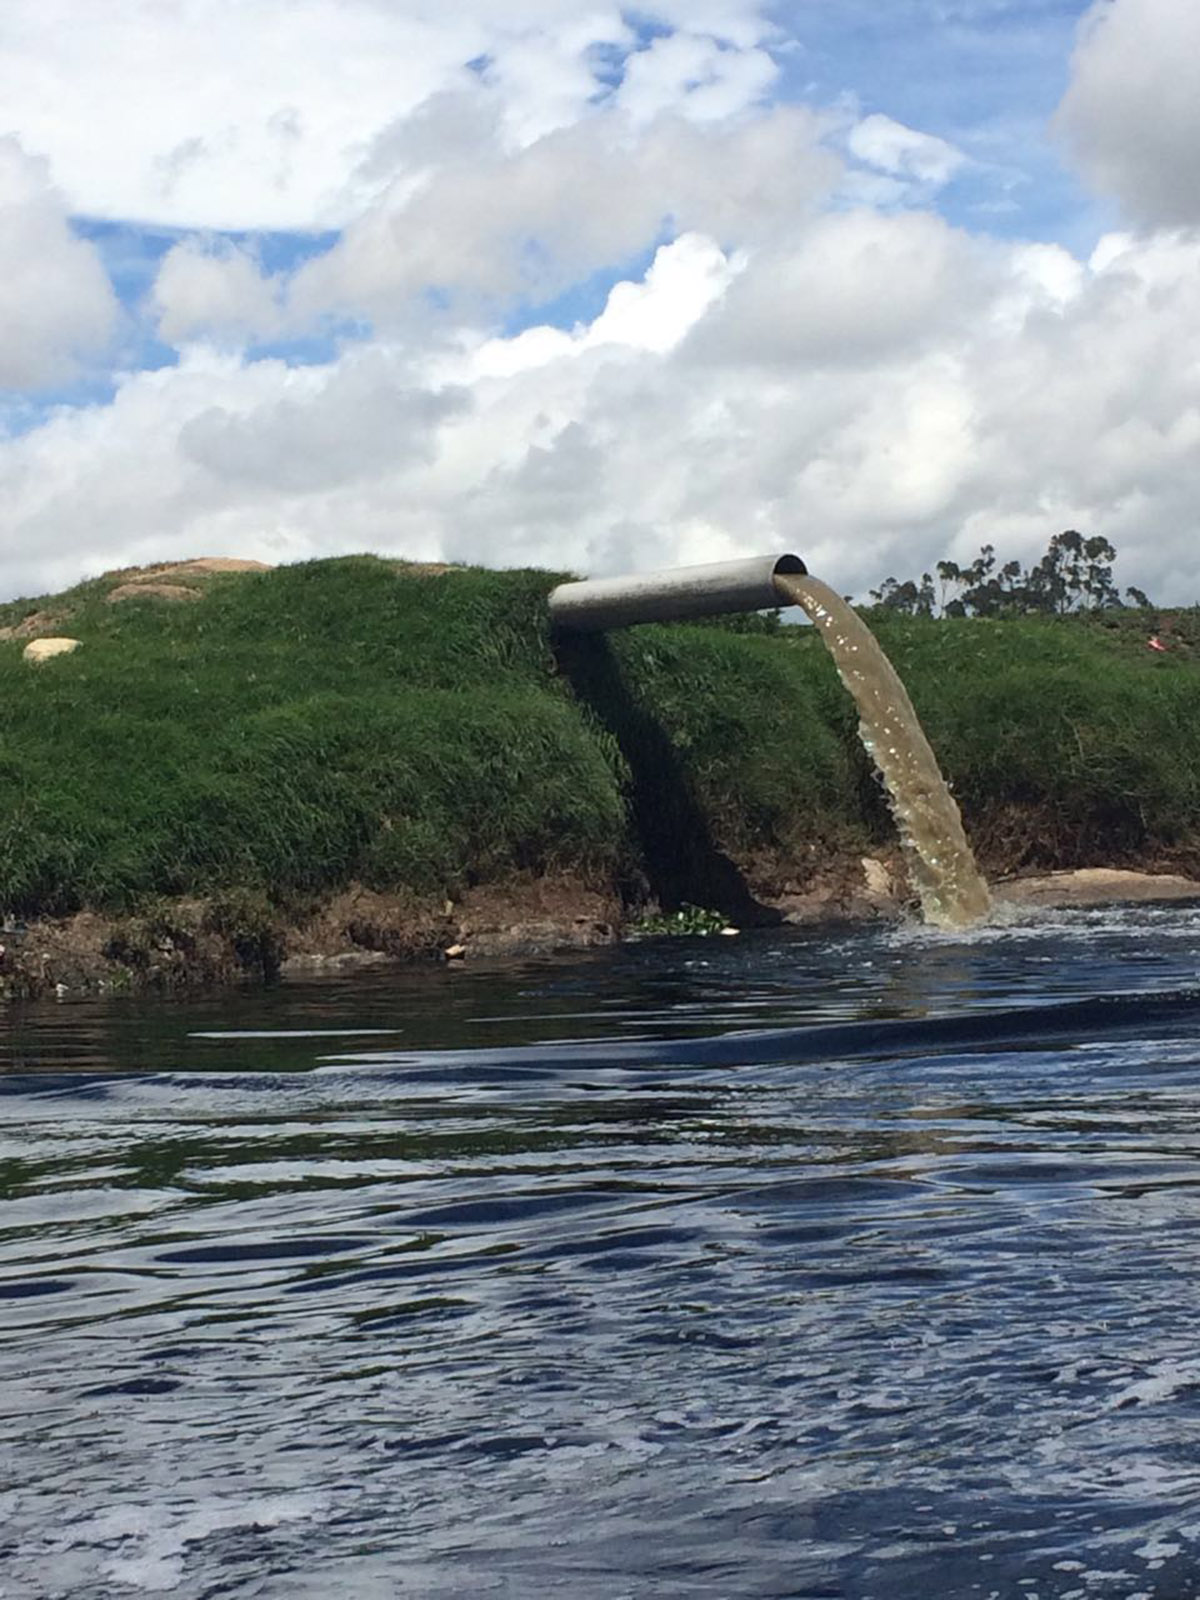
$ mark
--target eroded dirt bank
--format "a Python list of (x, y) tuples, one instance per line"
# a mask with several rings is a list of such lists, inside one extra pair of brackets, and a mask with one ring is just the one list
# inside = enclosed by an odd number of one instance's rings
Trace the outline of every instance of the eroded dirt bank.
[[(471, 891), (458, 901), (424, 902), (353, 886), (305, 913), (287, 917), (250, 897), (168, 901), (133, 917), (107, 918), (92, 912), (15, 924), (0, 931), (0, 1001), (149, 991), (184, 992), (390, 963), (427, 963), (529, 955), (612, 944), (635, 931), (637, 923), (617, 896), (564, 878), (521, 880)], [(831, 862), (804, 887), (784, 881), (763, 892), (748, 923), (814, 926), (898, 920), (915, 912), (896, 859), (877, 856)], [(1200, 900), (1200, 881), (1180, 875), (1107, 868), (1088, 868), (997, 882), (993, 887), (997, 902), (1020, 908)]]

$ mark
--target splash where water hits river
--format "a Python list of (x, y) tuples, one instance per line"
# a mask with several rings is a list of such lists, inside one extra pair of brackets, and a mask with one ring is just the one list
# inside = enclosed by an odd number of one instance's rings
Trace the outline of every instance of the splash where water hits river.
[(1179, 1597), (1200, 1581), (1200, 1042), (1197, 909), (1076, 912), (955, 937), (922, 928), (669, 942), (486, 972), (388, 973), (178, 1005), (86, 1004), (14, 1012), (0, 1033), (0, 1589), (6, 1600), (318, 1596), (825, 1597)]

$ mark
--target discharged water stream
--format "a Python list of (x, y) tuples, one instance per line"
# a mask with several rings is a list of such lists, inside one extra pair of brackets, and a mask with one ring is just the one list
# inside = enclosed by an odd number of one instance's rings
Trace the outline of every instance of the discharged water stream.
[(944, 927), (968, 926), (987, 915), (991, 903), (987, 884), (978, 870), (957, 808), (901, 679), (865, 623), (828, 585), (810, 576), (777, 575), (773, 581), (782, 595), (802, 607), (820, 631), (843, 683), (859, 707), (861, 741), (881, 774), (897, 824), (910, 875), (927, 922)]

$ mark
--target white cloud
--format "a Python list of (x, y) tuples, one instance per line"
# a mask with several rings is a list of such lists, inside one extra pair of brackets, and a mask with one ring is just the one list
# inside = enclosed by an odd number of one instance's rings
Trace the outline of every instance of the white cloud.
[(1098, 188), (1114, 195), (1132, 220), (1151, 225), (1200, 225), (1200, 7), (1191, 0), (1098, 0), (1083, 22), (1073, 60), (1071, 81), (1058, 113), (1057, 124), (1084, 173)]
[(495, 48), (482, 77), (498, 93), (507, 143), (519, 147), (578, 120), (598, 91), (593, 53), (605, 45), (627, 50), (635, 38), (616, 7), (586, 6), (565, 13), (559, 24), (518, 33)]
[[(73, 210), (95, 216), (215, 229), (310, 229), (342, 226), (361, 208), (356, 168), (376, 139), (434, 95), (483, 85), (496, 102), (505, 145), (518, 146), (594, 113), (605, 46), (619, 57), (636, 42), (616, 0), (455, 0), (453, 7), (430, 0), (188, 0), (184, 5), (142, 0), (7, 0), (0, 10), (0, 123), (46, 157)], [(757, 0), (716, 0), (684, 6), (679, 0), (644, 0), (638, 15), (726, 44), (725, 78), (736, 81), (742, 52), (750, 59), (750, 79), (763, 70), (758, 46), (769, 30)]]
[(658, 250), (642, 282), (622, 281), (613, 286), (603, 310), (590, 325), (580, 326), (572, 333), (544, 325), (529, 328), (513, 338), (491, 338), (435, 369), (441, 377), (457, 377), (469, 382), (481, 378), (510, 377), (605, 345), (662, 354), (674, 348), (722, 295), (745, 263), (741, 256), (727, 257), (713, 241), (700, 234), (686, 234)]
[(69, 378), (75, 371), (76, 358), (100, 350), (113, 332), (117, 306), (110, 284), (94, 248), (71, 233), (61, 199), (50, 185), (45, 163), (29, 158), (14, 138), (0, 138), (0, 388), (32, 389)]
[(716, 39), (678, 33), (658, 37), (629, 58), (615, 103), (637, 123), (649, 121), (664, 111), (675, 111), (700, 121), (720, 120), (735, 114), (764, 97), (779, 72), (769, 53), (761, 49), (739, 50), (720, 45)]
[(640, 17), (659, 21), (677, 31), (684, 30), (712, 37), (741, 49), (752, 49), (765, 39), (774, 39), (780, 31), (765, 20), (767, 9), (759, 0), (654, 0), (654, 4), (632, 7)]
[(183, 460), (202, 468), (223, 491), (249, 498), (300, 495), (334, 490), (352, 494), (359, 483), (397, 475), (433, 458), (437, 426), (465, 406), (465, 397), (452, 386), (435, 391), (415, 383), (403, 360), (384, 348), (357, 348), (327, 368), (271, 370), (246, 369), (258, 382), (242, 383), (236, 373), (226, 396), (185, 419), (177, 440)]
[(300, 369), (192, 351), (180, 369), (128, 376), (112, 405), (59, 413), (26, 436), (0, 444), (0, 497), (5, 505), (6, 588), (38, 588), (121, 562), (205, 552), (287, 559), (365, 548), (417, 556), (607, 572), (792, 547), (840, 588), (861, 593), (888, 574), (916, 574), (947, 554), (968, 559), (988, 539), (1006, 554), (1033, 559), (1064, 526), (1105, 533), (1121, 552), (1120, 576), (1165, 599), (1193, 599), (1200, 588), (1193, 506), (1200, 502), (1200, 242), (1122, 238), (1105, 245), (1090, 264), (1017, 246), (972, 243), (933, 219), (907, 214), (808, 218), (734, 262), (710, 239), (690, 236), (660, 251), (644, 281), (616, 289), (598, 319), (571, 332), (548, 328), (426, 353), (384, 344), (354, 347), (328, 366)]
[(894, 177), (913, 180), (935, 188), (946, 184), (964, 164), (967, 158), (953, 145), (939, 137), (915, 130), (885, 115), (875, 113), (854, 124), (846, 140), (851, 153), (858, 159)]
[(279, 332), (282, 326), (278, 283), (263, 273), (256, 258), (245, 249), (221, 241), (208, 248), (202, 241), (191, 239), (177, 244), (165, 255), (154, 284), (153, 301), (159, 338), (179, 346), (202, 336), (236, 345)]
[(47, 154), (73, 208), (93, 215), (222, 228), (313, 227), (335, 219), (352, 154), (378, 126), (417, 105), (433, 86), (449, 80), (476, 48), (485, 47), (488, 32), (467, 14), (455, 26), (433, 22), (408, 8), (384, 8), (363, 0), (194, 0), (185, 6), (130, 0), (8, 0), (0, 13), (0, 98), (8, 124), (20, 130), (27, 144)]
[[(764, 236), (811, 210), (836, 186), (842, 165), (821, 143), (822, 122), (804, 107), (783, 107), (712, 119), (665, 113), (640, 126), (617, 107), (513, 147), (506, 145), (501, 102), (477, 85), (430, 98), (413, 114), (382, 130), (360, 155), (351, 180), (362, 206), (332, 246), (290, 274), (265, 275), (247, 249), (207, 238), (184, 240), (165, 256), (152, 296), (162, 338), (179, 346), (205, 334), (225, 340), (304, 332), (329, 317), (369, 323), (389, 333), (421, 337), (429, 322), (484, 315), (517, 298), (539, 305), (601, 269), (615, 269), (670, 236), (695, 230), (733, 247)], [(710, 40), (700, 52), (728, 55)]]
[(435, 394), (415, 386), (407, 357), (378, 347), (349, 353), (330, 367), (290, 369), (277, 360), (246, 363), (235, 356), (194, 349), (178, 367), (126, 375), (112, 404), (57, 410), (40, 428), (0, 444), (0, 483), (9, 498), (0, 535), (6, 592), (32, 592), (73, 582), (84, 572), (199, 553), (240, 554), (273, 562), (385, 544), (431, 557), (441, 548), (436, 532), (424, 527), (425, 506), (406, 503), (409, 489), (433, 451), (438, 425), (464, 402), (453, 388)]
[(642, 283), (622, 282), (613, 287), (603, 312), (590, 326), (584, 338), (585, 345), (617, 344), (661, 354), (673, 349), (714, 303), (719, 300), (744, 263), (742, 258), (729, 259), (712, 240), (698, 234), (686, 234), (659, 250)]
[(752, 362), (782, 370), (818, 366), (871, 366), (898, 357), (906, 359), (977, 315), (987, 270), (987, 255), (937, 217), (923, 212), (890, 216), (859, 210), (825, 215), (761, 252), (699, 336), (701, 348), (731, 362)]
[(557, 131), (516, 152), (500, 153), (489, 143), (462, 151), (415, 188), (404, 184), (397, 196), (386, 194), (349, 228), (331, 250), (298, 272), (291, 291), (292, 315), (301, 320), (330, 312), (369, 317), (381, 323), (411, 320), (413, 299), (431, 286), (486, 301), (525, 294), (537, 304), (601, 267), (612, 267), (654, 245), (665, 230), (705, 232), (722, 244), (747, 242), (811, 209), (836, 180), (839, 163), (820, 147), (818, 120), (801, 108), (779, 108), (746, 121), (701, 126), (675, 118), (660, 118), (636, 137), (621, 118), (612, 117)]

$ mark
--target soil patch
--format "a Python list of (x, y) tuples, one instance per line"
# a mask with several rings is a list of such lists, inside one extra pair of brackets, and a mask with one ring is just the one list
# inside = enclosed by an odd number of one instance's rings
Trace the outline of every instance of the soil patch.
[(150, 581), (138, 581), (118, 585), (106, 595), (107, 604), (115, 604), (136, 599), (155, 598), (170, 602), (183, 602), (196, 601), (202, 598), (201, 591), (193, 587), (164, 582)]
[(533, 954), (613, 943), (618, 937), (622, 912), (616, 897), (566, 879), (529, 879), (471, 891), (459, 901), (430, 902), (351, 886), (307, 913), (288, 917), (254, 897), (166, 901), (135, 917), (109, 918), (90, 912), (11, 926), (0, 932), (0, 1000), (153, 990), (177, 991), (384, 962), (424, 962)]
[(103, 575), (105, 579), (119, 579), (125, 584), (144, 584), (171, 578), (203, 577), (216, 574), (271, 571), (269, 564), (247, 559), (220, 557), (199, 557), (176, 562), (158, 563), (145, 566), (111, 570)]
[(44, 610), (32, 613), (15, 624), (0, 628), (0, 640), (7, 641), (32, 639), (40, 635), (52, 633), (60, 627), (65, 619), (63, 613)]

